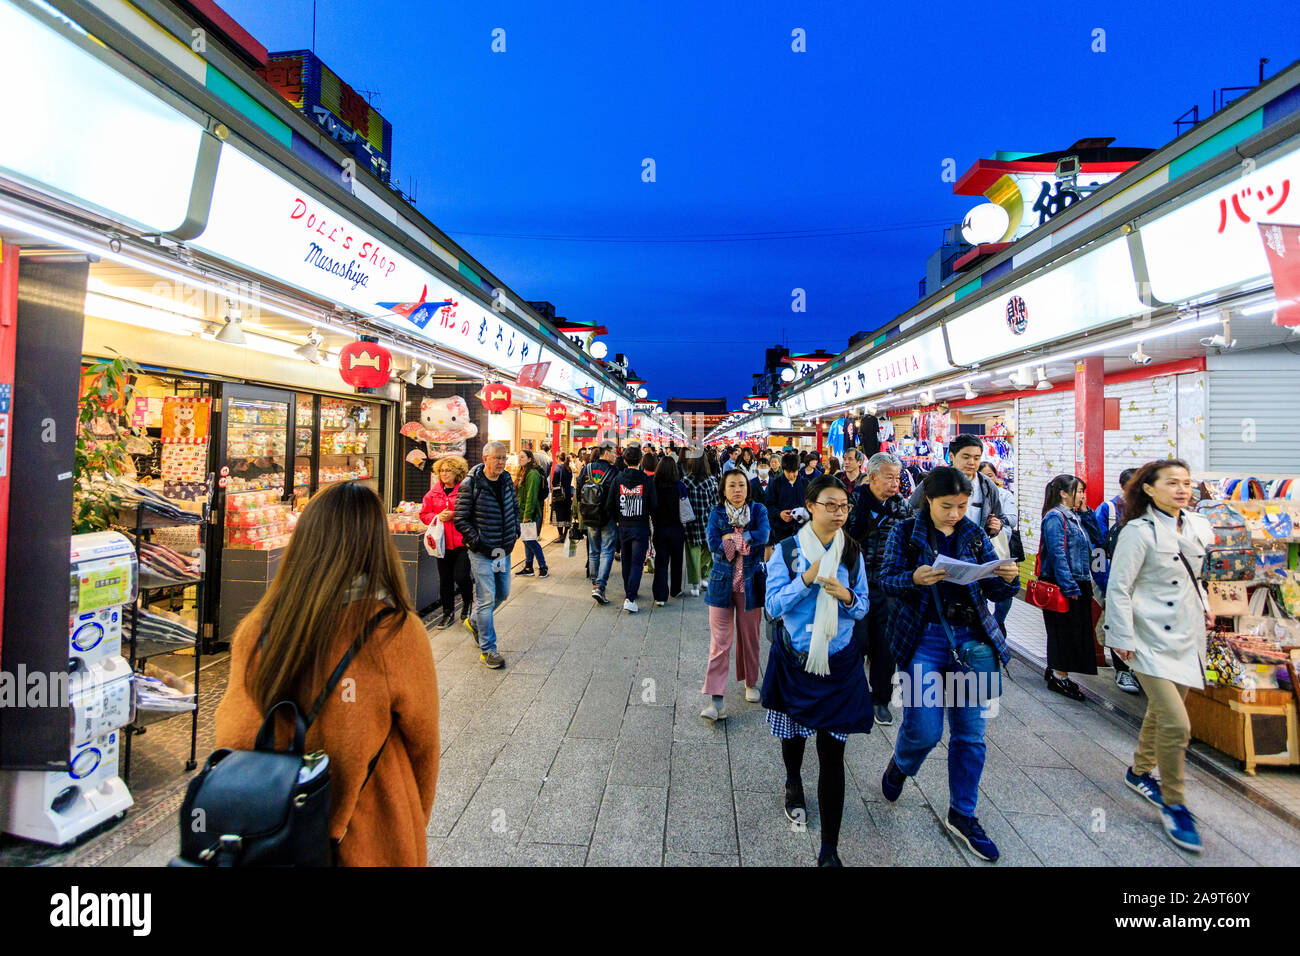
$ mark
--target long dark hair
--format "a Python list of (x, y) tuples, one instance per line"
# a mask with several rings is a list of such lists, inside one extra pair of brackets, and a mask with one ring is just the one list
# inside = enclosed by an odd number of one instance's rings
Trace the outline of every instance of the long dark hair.
[(1041, 516), (1045, 516), (1052, 510), (1061, 505), (1061, 494), (1073, 495), (1082, 487), (1086, 487), (1086, 483), (1075, 475), (1061, 474), (1052, 479), (1045, 488), (1044, 501)]
[(676, 462), (669, 456), (664, 454), (656, 467), (654, 478), (657, 488), (672, 492), (672, 497), (677, 498), (677, 485), (679, 478)]
[[(247, 618), (260, 629), (261, 643), (246, 671), (245, 686), (262, 711), (284, 698), (307, 704), (303, 697), (313, 687), (323, 683), (330, 667), (338, 662), (328, 655), (340, 631), (346, 627), (356, 634), (371, 614), (381, 592), (387, 592), (386, 601), (398, 611), (387, 624), (388, 634), (403, 626), (413, 610), (399, 556), (389, 531), (383, 505), (377, 494), (361, 482), (349, 481), (327, 485), (309, 500), (300, 517), (272, 583)], [(350, 599), (356, 587), (361, 605), (358, 609)]]
[[(829, 488), (841, 490), (848, 496), (851, 516), (853, 504), (852, 495), (842, 482), (830, 474), (822, 474), (810, 481), (805, 488), (805, 504), (815, 504), (823, 491)], [(842, 564), (848, 569), (850, 576), (850, 590), (855, 582), (856, 569), (861, 550), (860, 545), (842, 526), (840, 530), (844, 532), (844, 544), (842, 554)]]
[(1190, 473), (1191, 469), (1184, 460), (1171, 458), (1148, 462), (1139, 469), (1124, 486), (1125, 508), (1122, 526), (1130, 521), (1143, 516), (1154, 502), (1150, 495), (1142, 487), (1146, 484), (1154, 484), (1159, 478), (1160, 471), (1170, 468), (1180, 468)]

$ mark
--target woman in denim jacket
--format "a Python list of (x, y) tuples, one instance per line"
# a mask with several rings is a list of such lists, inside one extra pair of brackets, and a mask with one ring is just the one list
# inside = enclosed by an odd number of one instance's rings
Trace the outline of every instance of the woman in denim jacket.
[(1093, 541), (1100, 538), (1093, 513), (1086, 508), (1085, 481), (1071, 475), (1058, 475), (1046, 487), (1040, 530), (1040, 579), (1055, 583), (1070, 602), (1065, 612), (1043, 611), (1047, 637), (1047, 666), (1043, 674), (1049, 689), (1075, 700), (1084, 700), (1082, 690), (1067, 676), (1073, 672), (1091, 675), (1097, 674), (1093, 618), (1091, 565)]
[(716, 721), (725, 717), (724, 699), (731, 648), (736, 643), (736, 678), (744, 683), (746, 701), (756, 702), (761, 698), (757, 685), (759, 678), (758, 638), (762, 604), (754, 599), (753, 582), (756, 569), (761, 564), (770, 533), (767, 510), (762, 504), (751, 500), (751, 484), (742, 469), (734, 468), (724, 473), (717, 504), (708, 515), (706, 538), (713, 560), (705, 600), (709, 608), (711, 639), (710, 654), (702, 693), (712, 697), (700, 716)]
[(889, 625), (892, 649), (902, 681), (904, 712), (894, 751), (882, 779), (882, 794), (891, 802), (899, 800), (908, 776), (915, 776), (931, 751), (942, 738), (945, 712), (950, 729), (947, 759), (950, 805), (945, 824), (977, 857), (994, 862), (1000, 856), (996, 845), (983, 829), (974, 813), (986, 755), (985, 720), (997, 712), (991, 708), (1001, 690), (1000, 666), (1011, 657), (1002, 632), (989, 609), (989, 603), (1011, 598), (1019, 588), (1018, 567), (1008, 560), (997, 568), (994, 576), (960, 586), (946, 581), (947, 571), (934, 567), (940, 555), (956, 560), (982, 564), (998, 558), (984, 530), (966, 515), (973, 488), (970, 479), (954, 467), (933, 468), (923, 486), (922, 506), (916, 515), (895, 525), (888, 538), (879, 580), (884, 592), (895, 599)]

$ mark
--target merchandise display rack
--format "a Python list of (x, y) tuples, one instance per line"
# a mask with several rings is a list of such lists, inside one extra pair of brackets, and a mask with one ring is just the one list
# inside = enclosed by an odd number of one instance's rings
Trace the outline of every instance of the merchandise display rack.
[[(134, 529), (137, 566), (143, 568), (141, 549), (144, 533), (161, 528), (171, 528), (197, 524), (198, 548), (201, 555), (199, 573), (196, 577), (158, 584), (146, 584), (142, 576), (137, 600), (132, 604), (125, 621), (130, 627), (128, 659), (133, 673), (141, 673), (145, 663), (152, 657), (177, 653), (177, 646), (137, 638), (137, 628), (141, 604), (147, 601), (147, 594), (194, 587), (195, 626), (193, 683), (194, 703), (193, 709), (170, 712), (143, 711), (136, 707), (134, 721), (124, 729), (121, 779), (129, 783), (133, 737), (146, 732), (147, 727), (165, 720), (188, 715), (191, 721), (189, 758), (185, 764), (186, 771), (193, 770), (197, 765), (197, 744), (200, 673), (204, 627), (204, 595), (206, 571), (207, 537), (206, 530), (210, 522), (210, 493), (202, 503), (202, 510), (191, 519), (180, 519), (162, 513), (147, 502), (140, 502), (134, 509)], [(127, 511), (118, 516), (129, 518), (121, 524), (127, 527), (131, 513)], [(208, 487), (214, 486), (209, 474)]]

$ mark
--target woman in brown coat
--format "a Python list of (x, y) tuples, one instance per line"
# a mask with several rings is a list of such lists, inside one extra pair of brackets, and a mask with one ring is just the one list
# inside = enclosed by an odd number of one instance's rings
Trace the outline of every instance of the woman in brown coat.
[[(251, 750), (264, 715), (278, 700), (293, 699), (305, 714), (343, 654), (369, 623), (374, 627), (307, 733), (306, 749), (326, 751), (331, 770), (330, 837), (338, 843), (338, 860), (344, 866), (423, 866), (426, 862), (426, 830), (434, 800), (439, 760), (438, 695), (435, 667), (427, 632), (413, 611), (399, 560), (378, 495), (359, 482), (343, 482), (325, 487), (305, 507), (278, 571), (266, 594), (239, 626), (231, 643), (231, 671), (227, 692), (216, 713), (216, 746)], [(281, 745), (290, 737), (289, 719), (278, 714), (277, 738)]]

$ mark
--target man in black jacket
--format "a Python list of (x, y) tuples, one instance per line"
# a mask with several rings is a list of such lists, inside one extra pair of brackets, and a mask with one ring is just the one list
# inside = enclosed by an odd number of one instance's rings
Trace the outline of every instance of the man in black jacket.
[(887, 628), (891, 601), (879, 585), (886, 541), (895, 525), (912, 515), (912, 508), (899, 492), (902, 465), (899, 459), (889, 453), (877, 453), (868, 460), (863, 481), (852, 491), (852, 507), (846, 530), (861, 546), (870, 592), (871, 612), (855, 624), (855, 637), (865, 644), (870, 661), (869, 680), (874, 706), (876, 723), (887, 726), (894, 722), (889, 706), (893, 690), (892, 680), (895, 668)]
[(618, 525), (621, 550), (620, 563), (625, 592), (624, 610), (634, 614), (640, 611), (636, 601), (650, 538), (650, 515), (657, 506), (657, 497), (654, 482), (641, 468), (641, 448), (635, 444), (625, 449), (623, 457), (627, 467), (610, 479), (607, 491), (605, 512), (613, 517)]
[(488, 442), (483, 449), (483, 463), (473, 468), (461, 484), (457, 494), (453, 525), (464, 536), (475, 586), (475, 612), (471, 626), (480, 647), (480, 660), (490, 668), (501, 668), (505, 661), (497, 651), (493, 613), (509, 596), (512, 551), (520, 535), (520, 511), (513, 483), (506, 471), (507, 449), (501, 442)]
[(609, 479), (617, 473), (615, 462), (615, 444), (609, 440), (604, 440), (596, 448), (599, 457), (585, 466), (578, 477), (576, 487), (576, 500), (586, 533), (588, 549), (588, 576), (593, 582), (592, 598), (602, 605), (610, 603), (604, 594), (612, 566), (618, 533), (614, 517), (606, 507)]
[(808, 480), (802, 472), (798, 452), (788, 452), (781, 458), (781, 474), (774, 476), (768, 484), (766, 502), (771, 530), (771, 543), (774, 547), (782, 541), (796, 533), (798, 526), (791, 512), (795, 509), (804, 507), (804, 491)]

